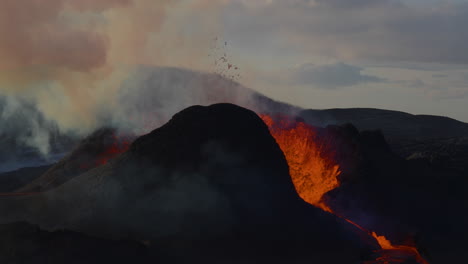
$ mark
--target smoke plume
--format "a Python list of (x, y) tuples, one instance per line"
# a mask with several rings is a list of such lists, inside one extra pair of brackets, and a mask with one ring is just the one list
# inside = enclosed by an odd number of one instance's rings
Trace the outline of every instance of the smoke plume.
[[(197, 69), (210, 72), (217, 72), (213, 67), (213, 58), (209, 58), (210, 53), (220, 40), (216, 39), (218, 28), (217, 18), (219, 1), (121, 0), (90, 1), (54, 0), (47, 1), (29, 0), (21, 1), (1, 0), (0, 15), (0, 95), (4, 96), (6, 104), (2, 114), (2, 121), (12, 112), (7, 110), (13, 107), (25, 117), (30, 108), (14, 102), (27, 102), (36, 110), (24, 125), (32, 131), (26, 139), (20, 134), (18, 140), (36, 148), (42, 153), (48, 153), (51, 147), (47, 145), (51, 136), (48, 130), (34, 120), (39, 114), (44, 122), (65, 134), (71, 133), (86, 134), (97, 128), (108, 125), (127, 128), (141, 126), (140, 132), (152, 129), (166, 121), (174, 113), (192, 104), (209, 104), (219, 102), (237, 102), (238, 96), (234, 91), (238, 85), (209, 74), (205, 75), (161, 66)], [(212, 87), (203, 90), (201, 86), (222, 86), (219, 92)], [(19, 125), (10, 128), (17, 132), (23, 128)], [(206, 12), (213, 14), (206, 17)]]

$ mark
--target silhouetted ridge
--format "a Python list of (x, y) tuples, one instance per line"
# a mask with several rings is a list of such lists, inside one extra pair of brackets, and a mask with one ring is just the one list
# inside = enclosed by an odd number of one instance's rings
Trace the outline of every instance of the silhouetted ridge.
[(154, 263), (148, 258), (148, 250), (143, 244), (132, 241), (116, 241), (101, 239), (70, 231), (61, 231), (49, 232), (42, 230), (38, 227), (24, 222), (19, 222), (15, 223), (0, 225), (0, 263), (29, 263), (40, 264), (63, 263), (76, 264), (87, 263), (94, 264), (111, 263), (115, 264), (122, 263)]

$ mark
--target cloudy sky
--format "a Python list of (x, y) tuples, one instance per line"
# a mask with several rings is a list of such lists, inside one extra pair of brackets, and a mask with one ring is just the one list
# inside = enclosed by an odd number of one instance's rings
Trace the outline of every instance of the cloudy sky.
[(259, 0), (231, 2), (225, 6), (222, 21), (225, 37), (232, 46), (233, 57), (239, 60), (238, 64), (252, 67), (256, 74), (246, 74), (248, 82), (255, 83), (254, 87), (271, 96), (306, 107), (315, 108), (346, 107), (373, 107), (399, 110), (417, 114), (429, 114), (444, 115), (468, 121), (468, 53), (466, 49), (468, 42), (468, 1), (441, 1), (353, 0)]
[(232, 78), (273, 98), (308, 108), (374, 107), (404, 111), (416, 114), (444, 115), (468, 122), (468, 1), (460, 0), (187, 0), (82, 0), (78, 1), (66, 0), (0, 0), (0, 92), (6, 94), (18, 94), (38, 100), (41, 110), (59, 120), (66, 122), (74, 115), (73, 121), (87, 122), (86, 116), (95, 112), (96, 105), (106, 103), (112, 88), (125, 78), (123, 72), (132, 65), (176, 66), (210, 72), (225, 72), (218, 63), (221, 56), (237, 68)]

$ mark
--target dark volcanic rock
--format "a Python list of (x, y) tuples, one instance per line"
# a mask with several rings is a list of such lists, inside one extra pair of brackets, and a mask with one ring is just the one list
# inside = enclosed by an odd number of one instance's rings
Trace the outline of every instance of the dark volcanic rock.
[(288, 173), (288, 166), (282, 153), (266, 126), (254, 112), (230, 104), (220, 104), (207, 107), (195, 106), (178, 113), (167, 124), (136, 140), (127, 152), (106, 164), (90, 170), (47, 192), (30, 197), (16, 197), (6, 200), (0, 200), (0, 209), (10, 213), (2, 217), (4, 221), (9, 221), (26, 219), (48, 229), (67, 228), (105, 237), (126, 238), (149, 240), (161, 259), (166, 263), (182, 262), (236, 263), (241, 262), (270, 263), (354, 263), (359, 261), (361, 250), (375, 249), (375, 242), (366, 240), (367, 236), (346, 222), (307, 204), (298, 197)]
[(337, 152), (337, 159), (342, 172), (339, 178), (341, 183), (339, 187), (326, 195), (326, 200), (333, 210), (340, 214), (369, 229), (385, 236), (396, 244), (415, 243), (418, 247), (428, 258), (429, 263), (456, 263), (462, 261), (466, 244), (461, 237), (468, 237), (468, 229), (464, 223), (468, 222), (468, 196), (465, 191), (468, 186), (468, 178), (456, 170), (441, 163), (430, 162), (422, 158), (417, 158), (406, 160), (395, 154), (387, 144), (381, 132), (377, 131), (365, 131), (357, 133), (357, 129), (347, 126), (330, 126), (322, 131), (322, 138), (333, 138), (330, 144), (332, 149)]
[[(345, 137), (336, 133), (337, 141), (343, 143), (335, 150), (339, 153), (348, 153), (352, 155), (338, 155), (342, 158), (339, 163), (344, 172), (340, 175), (342, 182), (341, 187), (326, 195), (337, 211), (363, 225), (380, 232), (395, 241), (415, 240), (421, 250), (428, 254), (430, 263), (459, 263), (464, 261), (466, 243), (463, 238), (468, 236), (468, 229), (466, 225), (468, 221), (468, 196), (466, 190), (468, 186), (468, 124), (446, 117), (422, 115), (413, 115), (401, 112), (376, 109), (357, 108), (356, 109), (305, 110), (299, 115), (311, 125), (321, 126), (351, 123), (362, 132), (357, 136), (355, 131), (341, 132)], [(375, 141), (378, 137), (386, 139), (390, 148), (382, 145), (383, 140)], [(369, 129), (382, 131), (364, 132)]]
[(466, 162), (468, 159), (468, 136), (461, 137), (440, 139), (420, 140), (408, 140), (405, 144), (401, 144), (401, 152), (410, 160), (423, 160), (428, 162), (433, 166), (450, 170), (464, 175), (468, 175), (468, 163)]
[[(228, 104), (220, 104), (209, 107), (195, 106), (185, 109), (174, 116), (170, 122), (147, 135), (140, 137), (132, 144), (129, 153), (149, 162), (157, 164), (163, 169), (191, 172), (203, 170), (205, 166), (212, 164), (222, 166), (231, 166), (236, 163), (262, 169), (262, 173), (243, 176), (229, 175), (238, 179), (228, 179), (228, 172), (220, 175), (213, 174), (213, 181), (222, 181), (224, 185), (236, 182), (249, 185), (239, 186), (245, 192), (258, 192), (257, 181), (268, 185), (268, 193), (260, 192), (262, 196), (268, 195), (268, 199), (278, 200), (284, 197), (294, 199), (296, 191), (288, 175), (288, 169), (283, 154), (270, 134), (268, 129), (255, 113), (243, 108)], [(227, 186), (233, 189), (238, 186)], [(215, 168), (221, 171), (223, 167)], [(245, 189), (246, 186), (254, 189)]]
[(40, 229), (39, 227), (22, 222), (0, 225), (0, 263), (32, 263), (36, 264), (67, 263), (77, 264), (86, 263), (150, 263), (149, 258), (148, 250), (143, 244), (129, 241), (115, 241), (91, 237), (76, 232), (68, 231), (62, 231), (48, 232)]
[(53, 165), (45, 165), (47, 166), (33, 167), (28, 167), (19, 169), (14, 171), (2, 173), (0, 175), (0, 192), (11, 192), (27, 184), (36, 179)]

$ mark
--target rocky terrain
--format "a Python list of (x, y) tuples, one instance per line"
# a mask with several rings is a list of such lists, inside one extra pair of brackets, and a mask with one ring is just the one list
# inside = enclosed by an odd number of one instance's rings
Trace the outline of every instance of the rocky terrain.
[(38, 227), (24, 222), (19, 222), (15, 223), (0, 225), (0, 263), (33, 263), (37, 264), (58, 263), (71, 263), (75, 264), (84, 263), (150, 263), (150, 256), (149, 251), (146, 246), (142, 243), (131, 241), (117, 241), (102, 239), (85, 235), (84, 234), (70, 231), (58, 231), (50, 232), (42, 230)]
[[(254, 112), (233, 105), (221, 104), (208, 107), (195, 106), (178, 113), (165, 125), (134, 141), (129, 150), (106, 163), (83, 173), (50, 190), (31, 195), (6, 197), (0, 199), (0, 209), (8, 214), (0, 216), (2, 223), (27, 221), (49, 231), (66, 229), (107, 239), (129, 239), (135, 241), (146, 241), (151, 248), (151, 252), (164, 252), (154, 258), (167, 261), (185, 263), (187, 259), (212, 263), (235, 263), (247, 261), (258, 263), (308, 263), (312, 262), (327, 263), (359, 262), (367, 257), (378, 245), (359, 229), (343, 220), (320, 210), (306, 203), (298, 197), (288, 173), (288, 166), (281, 151), (264, 123)], [(341, 254), (334, 254), (338, 249)]]
[[(61, 263), (75, 259), (79, 263), (126, 262), (131, 259), (137, 262), (186, 263), (194, 260), (207, 263), (343, 263), (380, 264), (378, 246), (367, 230), (376, 231), (394, 243), (414, 246), (430, 264), (463, 263), (468, 233), (466, 226), (468, 205), (468, 124), (445, 117), (406, 114), (402, 112), (365, 108), (349, 109), (305, 110), (275, 101), (219, 76), (169, 68), (146, 69), (140, 70), (139, 82), (129, 82), (120, 89), (122, 107), (98, 129), (86, 137), (64, 135), (52, 124), (40, 118), (40, 129), (28, 119), (25, 131), (17, 134), (22, 119), (12, 114), (3, 114), (2, 125), (11, 127), (0, 134), (0, 158), (5, 172), (0, 174), (0, 262), (5, 263)], [(329, 214), (303, 201), (296, 193), (284, 154), (258, 114), (276, 114), (308, 123), (316, 132), (322, 151), (339, 164), (338, 186), (324, 195), (323, 199), (336, 214)], [(46, 134), (51, 153), (59, 155), (61, 159), (45, 159), (37, 145), (23, 139), (41, 130)], [(219, 104), (207, 107), (190, 105), (198, 104), (209, 105), (216, 102), (227, 102), (239, 105)], [(91, 253), (76, 258), (78, 248)], [(343, 219), (347, 219), (367, 229), (363, 230)], [(397, 263), (421, 263), (406, 259)]]

